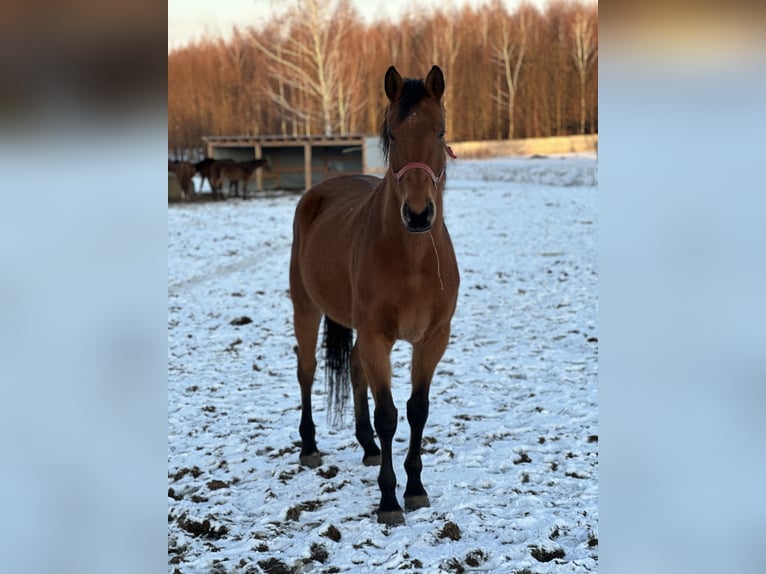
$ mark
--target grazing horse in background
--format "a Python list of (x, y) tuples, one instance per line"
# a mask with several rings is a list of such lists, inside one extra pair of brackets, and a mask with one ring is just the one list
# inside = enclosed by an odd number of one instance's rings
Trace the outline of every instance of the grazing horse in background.
[(189, 162), (168, 160), (168, 171), (175, 173), (178, 179), (179, 183), (184, 195), (184, 200), (194, 196), (195, 192), (192, 179), (196, 172), (194, 165)]
[[(216, 161), (215, 159), (207, 157), (195, 163), (194, 165), (196, 172), (200, 174), (202, 179), (201, 178), (200, 191), (206, 179), (210, 185), (211, 179), (211, 167)], [(211, 185), (211, 191), (212, 189), (212, 183)]]
[(225, 179), (229, 181), (230, 189), (231, 194), (231, 186), (234, 185), (234, 191), (235, 195), (239, 195), (239, 182), (242, 182), (242, 197), (244, 200), (247, 196), (247, 184), (258, 168), (264, 168), (270, 173), (270, 166), (266, 159), (255, 159), (250, 161), (234, 162), (222, 166), (220, 172), (220, 180)]
[[(455, 311), (459, 285), (458, 267), (443, 213), (446, 159), (449, 149), (444, 140), (444, 113), (441, 101), (445, 86), (442, 71), (434, 65), (425, 79), (403, 79), (392, 65), (385, 74), (385, 92), (389, 102), (381, 130), (382, 145), (389, 166), (383, 179), (364, 175), (343, 175), (326, 180), (307, 191), (296, 206), (290, 267), (290, 291), (293, 307), (302, 411), (299, 429), (302, 440), (300, 463), (313, 468), (321, 464), (312, 416), (311, 391), (317, 362), (315, 356), (320, 322), (324, 314), (328, 386), (328, 412), (342, 410), (350, 381), (353, 388), (356, 436), (364, 451), (363, 462), (368, 465), (380, 464), (378, 522), (395, 525), (405, 521), (396, 494), (396, 480), (392, 458), (392, 443), (399, 415), (392, 398), (390, 354), (396, 339), (412, 343), (411, 394), (406, 406), (411, 432), (408, 452), (404, 465), (408, 479), (404, 495), (405, 507), (411, 510), (431, 505), (421, 480), (421, 441), (429, 410), (429, 390), (434, 371), (448, 344), (451, 319)], [(368, 387), (374, 399), (374, 422), (381, 448), (374, 441), (368, 402)]]
[(235, 161), (231, 159), (224, 159), (222, 160), (216, 160), (209, 166), (209, 181), (214, 200), (215, 199), (223, 198), (222, 188), (223, 184), (223, 180), (221, 176), (221, 171), (224, 166), (235, 163)]

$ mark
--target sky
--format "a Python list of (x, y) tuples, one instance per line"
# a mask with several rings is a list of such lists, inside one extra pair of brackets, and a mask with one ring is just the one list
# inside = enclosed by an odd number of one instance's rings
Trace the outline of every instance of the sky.
[[(226, 37), (234, 26), (258, 25), (269, 20), (272, 15), (279, 12), (291, 3), (283, 0), (218, 0), (214, 2), (207, 0), (168, 0), (168, 51), (177, 48), (206, 35)], [(381, 18), (396, 18), (413, 6), (412, 0), (352, 0), (362, 17), (369, 21)], [(417, 7), (426, 9), (431, 6), (447, 7), (451, 3), (456, 6), (467, 4), (479, 5), (487, 3), (487, 0), (419, 0)], [(512, 8), (519, 4), (519, 0), (504, 0), (505, 4)], [(546, 0), (531, 0), (532, 4), (542, 7), (546, 4)]]

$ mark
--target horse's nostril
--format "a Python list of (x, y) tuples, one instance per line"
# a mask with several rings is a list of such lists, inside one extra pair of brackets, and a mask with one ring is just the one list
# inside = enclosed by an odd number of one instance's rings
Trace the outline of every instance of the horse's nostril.
[(411, 218), (411, 211), (409, 207), (408, 203), (405, 202), (403, 206), (403, 215), (406, 221), (409, 222)]
[(408, 231), (415, 232), (421, 232), (429, 230), (432, 227), (435, 213), (435, 205), (432, 199), (428, 198), (424, 210), (417, 213), (412, 211), (407, 201), (403, 202), (401, 212), (403, 221)]

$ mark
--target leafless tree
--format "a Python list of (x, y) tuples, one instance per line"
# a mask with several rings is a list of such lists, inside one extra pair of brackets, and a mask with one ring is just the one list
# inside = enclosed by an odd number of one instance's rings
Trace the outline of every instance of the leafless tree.
[(527, 47), (527, 37), (528, 19), (525, 11), (519, 10), (513, 20), (508, 17), (501, 18), (499, 25), (499, 37), (495, 43), (493, 51), (493, 60), (501, 67), (504, 84), (503, 88), (496, 96), (499, 101), (507, 105), (508, 123), (508, 139), (513, 139), (515, 131), (515, 123), (514, 119), (516, 100), (516, 93), (519, 85), (520, 73)]
[(448, 137), (454, 132), (454, 114), (448, 112), (454, 106), (456, 79), (453, 72), (456, 68), (457, 58), (460, 52), (461, 42), (455, 19), (444, 12), (436, 13), (430, 23), (430, 33), (429, 37), (431, 62), (436, 63), (443, 68), (446, 78), (446, 83), (444, 97), (444, 105), (448, 111), (445, 118)]
[(580, 133), (585, 135), (586, 113), (586, 82), (596, 54), (596, 31), (585, 10), (581, 8), (577, 11), (572, 26), (572, 59), (578, 74), (580, 90)]
[(414, 6), (398, 20), (365, 21), (355, 12), (349, 0), (290, 0), (291, 7), (261, 27), (236, 29), (227, 39), (207, 36), (168, 53), (168, 150), (198, 148), (204, 135), (258, 134), (377, 133), (386, 101), (380, 80), (391, 63), (404, 74), (417, 77), (435, 63), (444, 69), (447, 82), (445, 98), (448, 137), (451, 141), (556, 135), (598, 131), (598, 10), (594, 0), (549, 0), (543, 13), (524, 3), (510, 15), (502, 0), (458, 8), (445, 6), (432, 11), (417, 10)]
[[(325, 0), (299, 0), (293, 11), (289, 12), (285, 21), (288, 26), (284, 31), (279, 48), (266, 45), (252, 29), (249, 37), (254, 46), (270, 60), (272, 65), (271, 75), (280, 85), (278, 89), (272, 89), (269, 94), (272, 101), (289, 114), (303, 121), (307, 134), (313, 126), (318, 126), (326, 134), (331, 134), (338, 125), (338, 91), (342, 81), (343, 45), (350, 20), (346, 14), (353, 10), (348, 0), (329, 2)], [(291, 89), (286, 91), (285, 86)]]

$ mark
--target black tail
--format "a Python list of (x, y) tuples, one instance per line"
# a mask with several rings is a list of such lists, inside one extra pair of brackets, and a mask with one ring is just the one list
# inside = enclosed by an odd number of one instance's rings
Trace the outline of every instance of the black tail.
[(353, 334), (352, 330), (337, 323), (325, 316), (324, 324), (325, 374), (327, 393), (327, 417), (332, 426), (337, 428), (343, 425), (343, 414), (348, 398), (351, 385), (350, 368), (350, 357), (353, 344)]

